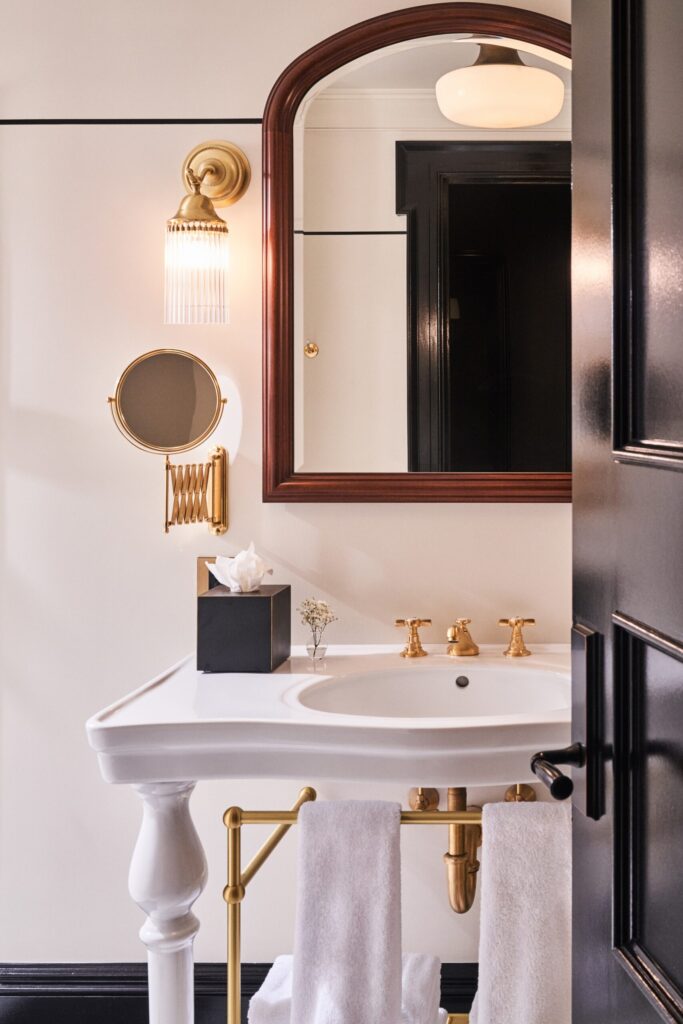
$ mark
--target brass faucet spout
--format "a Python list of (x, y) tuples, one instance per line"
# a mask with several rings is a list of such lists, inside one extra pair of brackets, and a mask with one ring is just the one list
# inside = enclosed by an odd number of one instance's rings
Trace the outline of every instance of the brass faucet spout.
[(470, 634), (468, 629), (471, 619), (462, 618), (454, 620), (455, 622), (449, 629), (447, 635), (448, 643), (447, 650), (447, 654), (454, 657), (471, 656), (475, 656), (479, 655), (479, 648), (474, 642)]

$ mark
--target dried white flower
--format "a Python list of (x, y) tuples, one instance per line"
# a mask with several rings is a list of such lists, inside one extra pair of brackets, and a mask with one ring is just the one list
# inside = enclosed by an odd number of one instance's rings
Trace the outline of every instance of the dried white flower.
[(313, 647), (316, 651), (320, 644), (325, 628), (332, 622), (337, 621), (337, 617), (330, 608), (327, 602), (313, 598), (307, 598), (299, 605), (297, 610), (300, 614), (302, 624), (308, 625), (311, 631)]

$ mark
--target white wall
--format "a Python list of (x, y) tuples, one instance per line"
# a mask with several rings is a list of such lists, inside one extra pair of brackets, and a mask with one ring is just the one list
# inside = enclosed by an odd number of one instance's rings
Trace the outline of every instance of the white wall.
[[(260, 498), (260, 135), (258, 126), (0, 126), (0, 458), (2, 462), (2, 609), (0, 852), (1, 960), (135, 960), (145, 955), (136, 935), (142, 917), (126, 895), (127, 865), (140, 818), (137, 798), (125, 788), (104, 786), (82, 731), (86, 717), (191, 649), (194, 641), (194, 561), (196, 554), (230, 553), (253, 539), (276, 568), (276, 579), (293, 583), (295, 600), (312, 593), (327, 597), (341, 616), (331, 640), (395, 640), (394, 616), (431, 613), (435, 624), (427, 638), (441, 638), (454, 615), (469, 614), (476, 639), (501, 641), (495, 620), (503, 613), (537, 614), (537, 640), (566, 640), (570, 621), (570, 508), (562, 505), (262, 505)], [(392, 0), (282, 3), (264, 0), (246, 7), (209, 0), (194, 10), (203, 30), (193, 37), (187, 5), (176, 0), (116, 3), (34, 0), (13, 8), (0, 37), (0, 109), (4, 118), (260, 116), (271, 81), (297, 52), (346, 24), (397, 5)], [(222, 540), (192, 527), (162, 535), (163, 461), (126, 445), (112, 424), (105, 400), (122, 368), (138, 353), (163, 344), (187, 347), (209, 362), (222, 377), (231, 401), (216, 438), (231, 448), (231, 530)], [(229, 215), (233, 248), (232, 323), (228, 328), (175, 328), (162, 326), (162, 226), (180, 198), (180, 161), (193, 145), (215, 135), (241, 144), (253, 163), (254, 185)], [(476, 914), (459, 920), (447, 909), (440, 857), (446, 836), (405, 838), (406, 944), (456, 960), (476, 959)], [(198, 787), (192, 806), (210, 861), (209, 887), (199, 902), (198, 959), (218, 961), (224, 954), (223, 904), (224, 836), (220, 810), (231, 801), (255, 807), (290, 803), (295, 784), (213, 783)], [(245, 960), (266, 960), (288, 946), (294, 837), (250, 891), (245, 918)], [(322, 796), (381, 795), (354, 787), (320, 785)], [(569, 18), (566, 0), (533, 4), (558, 17)]]

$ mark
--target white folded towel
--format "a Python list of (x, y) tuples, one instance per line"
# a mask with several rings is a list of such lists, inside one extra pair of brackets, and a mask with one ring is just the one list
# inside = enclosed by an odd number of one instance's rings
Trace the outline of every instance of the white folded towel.
[(402, 993), (401, 1024), (438, 1024), (441, 989), (441, 962), (437, 957), (425, 954), (404, 954), (402, 960)]
[(289, 955), (281, 955), (275, 961), (259, 990), (251, 998), (248, 1009), (248, 1024), (290, 1024), (291, 1018), (292, 978), (292, 965), (293, 957)]
[(375, 801), (306, 802), (299, 812), (300, 829), (297, 901), (292, 990), (292, 1020), (299, 1024), (396, 1024), (401, 1017), (400, 823), (400, 804)]
[(571, 1024), (571, 818), (569, 805), (542, 803), (491, 803), (484, 807), (481, 864), (481, 913), (478, 990), (470, 1017), (471, 1024)]
[[(440, 961), (436, 957), (419, 954), (404, 954), (402, 960), (402, 1007), (400, 1020), (394, 1024), (446, 1024), (447, 1012), (439, 1009), (440, 985)], [(248, 1015), (248, 1024), (292, 1024), (291, 1006), (292, 1000), (292, 955), (278, 957), (260, 989), (250, 1000)]]

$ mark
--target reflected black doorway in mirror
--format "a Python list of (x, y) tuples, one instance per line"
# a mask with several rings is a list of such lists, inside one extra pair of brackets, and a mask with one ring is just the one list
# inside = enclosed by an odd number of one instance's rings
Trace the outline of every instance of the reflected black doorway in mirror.
[(398, 142), (397, 147), (397, 212), (408, 214), (408, 414), (409, 470), (425, 472), (563, 473), (571, 468), (570, 314), (571, 176), (569, 142)]

